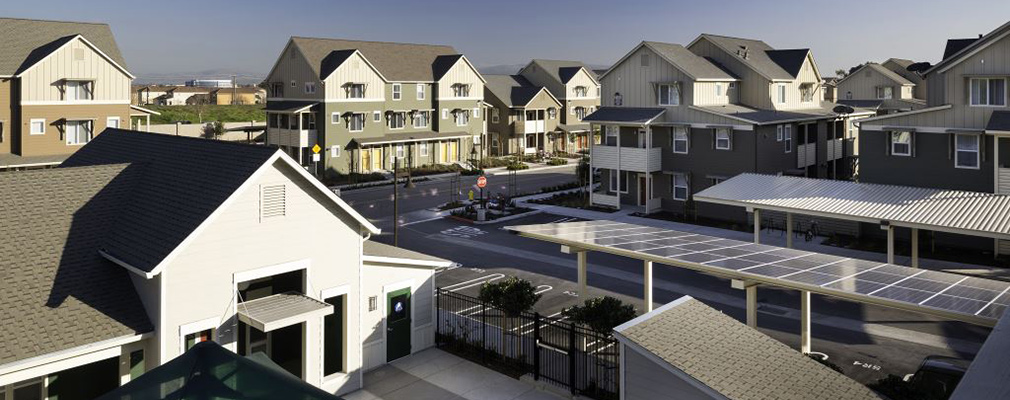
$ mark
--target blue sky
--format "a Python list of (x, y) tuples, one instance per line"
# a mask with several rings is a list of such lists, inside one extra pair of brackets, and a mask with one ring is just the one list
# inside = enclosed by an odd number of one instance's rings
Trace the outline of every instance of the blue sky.
[(899, 57), (936, 62), (948, 37), (970, 37), (990, 31), (1010, 19), (1010, 0), (829, 1), (764, 1), (552, 0), (500, 2), (429, 0), (407, 1), (362, 0), (213, 1), (174, 0), (157, 2), (108, 0), (44, 1), (4, 0), (0, 5), (1, 16), (103, 22), (110, 24), (131, 70), (139, 76), (227, 69), (241, 72), (266, 73), (291, 35), (445, 44), (452, 45), (479, 66), (523, 63), (531, 58), (578, 59), (590, 64), (610, 65), (643, 39), (686, 44), (703, 32), (763, 39), (776, 48), (812, 48), (823, 75), (865, 61)]

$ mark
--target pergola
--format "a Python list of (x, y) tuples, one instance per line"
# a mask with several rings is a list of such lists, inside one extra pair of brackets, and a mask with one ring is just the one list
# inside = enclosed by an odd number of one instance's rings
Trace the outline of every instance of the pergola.
[(757, 284), (797, 290), (801, 292), (801, 352), (810, 353), (810, 294), (815, 293), (854, 301), (905, 310), (992, 327), (1010, 304), (1010, 283), (837, 256), (659, 228), (604, 220), (505, 227), (510, 231), (522, 236), (559, 244), (563, 252), (577, 254), (579, 292), (586, 294), (587, 255), (591, 250), (644, 261), (644, 306), (646, 313), (652, 309), (652, 276), (654, 263), (685, 268), (732, 280), (734, 287), (746, 289), (746, 323), (756, 328), (757, 308)]

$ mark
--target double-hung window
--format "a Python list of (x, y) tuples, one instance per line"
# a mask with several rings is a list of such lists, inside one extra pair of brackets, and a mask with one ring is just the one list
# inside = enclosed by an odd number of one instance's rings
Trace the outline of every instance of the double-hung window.
[(731, 150), (731, 136), (730, 129), (726, 128), (715, 128), (715, 148), (718, 150)]
[(116, 129), (120, 128), (120, 118), (118, 117), (107, 117), (106, 128), (112, 128)]
[(550, 119), (556, 119), (557, 115), (557, 109), (553, 107), (549, 108), (548, 108), (547, 112), (549, 120)]
[(425, 157), (429, 156), (428, 155), (428, 144), (427, 142), (423, 142), (419, 144), (419, 155)]
[(723, 91), (722, 84), (720, 83), (715, 83), (715, 96), (720, 97), (722, 96)]
[(688, 197), (689, 193), (689, 189), (687, 176), (685, 174), (677, 173), (672, 175), (671, 180), (672, 191), (672, 195), (674, 200), (686, 201)]
[(466, 126), (469, 122), (470, 114), (470, 110), (458, 110), (454, 113), (454, 117), (456, 126)]
[(970, 81), (970, 104), (973, 106), (1006, 106), (1006, 78), (972, 78)]
[(801, 101), (805, 103), (813, 102), (814, 96), (813, 83), (805, 83), (800, 86), (801, 97)]
[(316, 87), (315, 82), (305, 82), (305, 88), (304, 90), (306, 94), (314, 94), (316, 91)]
[(348, 84), (347, 98), (356, 99), (361, 99), (365, 97), (365, 84), (358, 83)]
[(784, 84), (779, 84), (777, 87), (777, 97), (778, 103), (782, 104), (786, 103), (786, 85)]
[(404, 145), (400, 144), (398, 144), (395, 149), (396, 158), (397, 158), (401, 159), (405, 157), (405, 152)]
[(470, 85), (466, 84), (458, 83), (452, 86), (454, 97), (469, 97), (469, 93)]
[(393, 112), (389, 114), (389, 129), (400, 129), (404, 128), (406, 117), (406, 112)]
[(897, 156), (911, 156), (911, 132), (903, 131), (890, 132), (891, 138), (891, 154)]
[(418, 111), (413, 114), (414, 119), (413, 120), (413, 124), (414, 128), (424, 128), (428, 126), (430, 121), (430, 111)]
[(582, 120), (586, 117), (587, 113), (587, 109), (584, 107), (579, 106), (581, 107), (575, 107), (574, 110), (575, 115), (578, 120)]
[(955, 137), (955, 165), (957, 168), (978, 169), (979, 165), (980, 136), (971, 134), (957, 134)]
[(82, 145), (88, 143), (92, 136), (91, 121), (66, 121), (65, 126), (64, 124), (66, 143), (68, 145)]
[(584, 86), (575, 86), (574, 91), (575, 97), (587, 97), (587, 88)]
[(500, 112), (498, 108), (492, 108), (491, 111), (492, 123), (499, 123), (499, 118)]
[(402, 97), (402, 85), (397, 83), (392, 85), (392, 99), (395, 100), (400, 100)]
[(889, 86), (876, 87), (876, 95), (877, 99), (893, 99), (893, 87)]
[(419, 100), (424, 100), (426, 96), (426, 92), (425, 85), (420, 83), (416, 85), (416, 99)]
[(673, 152), (680, 154), (688, 154), (689, 145), (688, 128), (681, 126), (676, 126), (672, 128), (673, 130)]
[(65, 100), (70, 101), (76, 101), (93, 100), (92, 81), (71, 80), (65, 81)]
[(351, 132), (360, 132), (363, 130), (365, 122), (365, 114), (361, 113), (355, 113), (350, 116), (348, 123), (348, 127)]
[(784, 153), (792, 153), (792, 125), (785, 125), (781, 128), (783, 128), (783, 135)]
[(618, 126), (613, 126), (609, 125), (605, 127), (605, 134), (606, 136), (605, 145), (610, 146), (616, 146), (618, 142), (618, 137), (620, 129)]
[(676, 106), (680, 104), (680, 96), (679, 85), (674, 83), (675, 84), (662, 84), (658, 86), (659, 93), (658, 94), (658, 99), (659, 105), (670, 106)]

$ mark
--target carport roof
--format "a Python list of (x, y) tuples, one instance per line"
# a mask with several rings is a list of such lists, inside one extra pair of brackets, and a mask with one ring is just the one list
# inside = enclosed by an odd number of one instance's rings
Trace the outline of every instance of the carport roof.
[(997, 194), (832, 180), (744, 173), (697, 193), (693, 198), (697, 201), (810, 215), (871, 223), (875, 223), (1010, 240), (1010, 196)]

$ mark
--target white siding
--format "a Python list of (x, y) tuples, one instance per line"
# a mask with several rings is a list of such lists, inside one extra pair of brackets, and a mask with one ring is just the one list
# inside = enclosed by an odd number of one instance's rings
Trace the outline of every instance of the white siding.
[(22, 75), (21, 100), (27, 102), (39, 101), (54, 102), (63, 100), (61, 89), (63, 79), (94, 79), (94, 101), (128, 103), (130, 99), (130, 77), (119, 69), (79, 38), (68, 43)]
[[(484, 88), (483, 83), (477, 71), (470, 67), (461, 57), (437, 83), (437, 96), (438, 100), (461, 100), (466, 99), (483, 100)], [(452, 88), (453, 84), (466, 84), (470, 85), (469, 91), (470, 97), (464, 98), (454, 98)]]
[[(584, 69), (578, 72), (566, 85), (566, 94), (564, 98), (569, 99), (598, 99), (596, 95), (597, 91), (597, 85)], [(579, 86), (585, 86), (587, 90), (585, 97), (577, 97), (575, 94), (575, 88)]]
[(386, 363), (385, 329), (385, 319), (388, 307), (385, 303), (387, 296), (383, 286), (406, 283), (389, 289), (393, 291), (411, 286), (411, 318), (412, 322), (411, 343), (411, 354), (434, 346), (434, 300), (433, 295), (434, 275), (432, 269), (420, 267), (415, 268), (409, 267), (386, 266), (366, 263), (363, 271), (362, 294), (363, 299), (373, 296), (378, 297), (379, 307), (374, 311), (368, 312), (367, 301), (362, 301), (361, 332), (364, 356), (363, 368), (367, 371)]
[[(386, 84), (379, 75), (365, 60), (359, 53), (355, 53), (331, 74), (325, 82), (325, 91), (326, 101), (347, 100), (346, 84), (351, 83), (362, 83), (366, 85), (365, 99), (355, 99), (351, 101), (384, 101), (387, 89)], [(403, 85), (402, 89), (405, 96), (416, 96), (416, 88), (412, 85)], [(410, 91), (406, 89), (415, 89), (415, 91)]]

